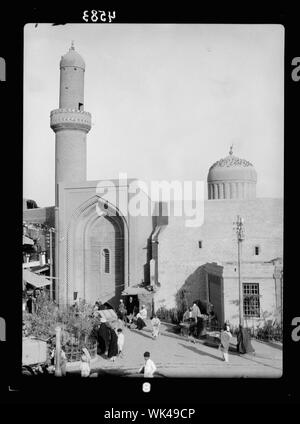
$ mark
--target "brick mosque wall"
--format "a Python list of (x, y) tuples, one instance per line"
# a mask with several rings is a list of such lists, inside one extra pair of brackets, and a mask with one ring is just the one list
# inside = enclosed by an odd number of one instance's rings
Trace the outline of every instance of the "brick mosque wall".
[[(258, 267), (261, 262), (268, 261), (283, 255), (283, 199), (266, 199), (240, 200), (209, 200), (204, 202), (204, 222), (202, 226), (194, 228), (185, 226), (185, 217), (170, 216), (168, 224), (159, 235), (158, 266), (158, 280), (161, 286), (155, 297), (156, 307), (164, 306), (169, 307), (175, 306), (175, 293), (188, 281), (194, 281), (196, 287), (199, 282), (200, 277), (197, 272), (200, 266), (217, 261), (221, 265), (225, 262), (237, 262), (237, 246), (236, 235), (233, 224), (238, 214), (244, 218), (245, 238), (242, 247), (242, 255), (243, 261), (254, 262)], [(254, 279), (257, 272), (255, 265), (251, 269), (251, 275)], [(260, 247), (260, 254), (256, 256), (254, 250), (255, 245)], [(202, 290), (195, 287), (195, 295)], [(202, 249), (198, 245), (198, 241), (202, 241)], [(226, 281), (224, 281), (224, 291), (226, 291)], [(232, 298), (236, 297), (232, 293)]]

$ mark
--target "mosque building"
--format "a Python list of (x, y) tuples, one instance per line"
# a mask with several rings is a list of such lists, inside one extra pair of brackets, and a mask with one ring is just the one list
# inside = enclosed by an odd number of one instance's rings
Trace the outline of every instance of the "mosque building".
[[(208, 200), (204, 200), (204, 223), (197, 227), (186, 226), (186, 216), (176, 216), (166, 204), (151, 202), (147, 194), (140, 189), (138, 199), (150, 202), (151, 209), (159, 212), (143, 215), (128, 213), (136, 199), (131, 186), (140, 185), (138, 180), (87, 181), (86, 176), (87, 157), (86, 152), (87, 135), (91, 128), (91, 114), (84, 109), (84, 85), (85, 63), (72, 44), (70, 50), (61, 58), (59, 108), (51, 112), (50, 125), (55, 134), (55, 277), (55, 296), (59, 304), (71, 304), (78, 298), (93, 303), (97, 300), (117, 306), (122, 295), (144, 293), (148, 307), (156, 310), (161, 307), (174, 308), (179, 298), (184, 298), (188, 305), (197, 299), (213, 303), (220, 324), (227, 320), (238, 324), (239, 314), (239, 287), (243, 287), (243, 317), (256, 323), (264, 317), (277, 320), (282, 305), (283, 199), (256, 198), (257, 172), (251, 163), (234, 155), (231, 148), (228, 156), (216, 162), (210, 167), (207, 178)], [(241, 244), (240, 275), (239, 271), (237, 233), (234, 224), (238, 215), (242, 217), (245, 236)], [(37, 213), (37, 209), (27, 210), (25, 220), (30, 221), (30, 213)]]

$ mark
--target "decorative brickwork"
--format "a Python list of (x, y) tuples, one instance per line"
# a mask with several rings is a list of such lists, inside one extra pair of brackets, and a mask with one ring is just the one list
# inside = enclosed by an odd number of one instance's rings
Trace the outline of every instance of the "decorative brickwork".
[(85, 131), (87, 134), (91, 128), (91, 115), (89, 112), (72, 109), (56, 109), (51, 112), (50, 117), (50, 125), (54, 132), (61, 130), (67, 129), (80, 130)]

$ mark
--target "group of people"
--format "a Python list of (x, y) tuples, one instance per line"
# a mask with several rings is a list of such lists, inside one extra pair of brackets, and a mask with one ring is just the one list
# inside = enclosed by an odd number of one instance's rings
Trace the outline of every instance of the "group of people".
[(106, 357), (115, 362), (116, 356), (123, 356), (123, 348), (125, 340), (122, 328), (114, 329), (110, 323), (102, 316), (99, 324), (95, 326), (92, 332), (92, 336), (97, 342), (97, 353)]
[[(204, 324), (205, 318), (205, 314), (202, 314), (200, 309), (196, 302), (193, 302), (193, 305), (187, 309), (183, 316), (183, 321), (188, 327), (188, 336), (191, 340), (195, 342), (195, 337), (199, 337), (203, 331)], [(251, 339), (247, 329), (240, 325), (237, 334), (237, 340), (236, 349), (238, 354), (253, 353), (254, 351), (251, 343)], [(232, 336), (230, 329), (230, 324), (226, 322), (220, 334), (220, 341), (219, 348), (222, 353), (222, 357), (225, 363), (229, 363), (229, 349)], [(216, 316), (214, 312), (212, 314), (212, 318), (216, 320)], [(210, 310), (214, 311), (211, 307)]]
[(193, 305), (187, 309), (185, 313), (183, 315), (183, 323), (189, 324), (188, 325), (188, 335), (193, 338), (192, 339), (194, 342), (194, 336), (199, 337), (201, 333), (203, 325), (203, 314), (202, 314), (200, 309), (196, 302), (193, 302)]
[[(254, 353), (255, 351), (251, 343), (251, 338), (249, 333), (247, 329), (240, 324), (237, 334), (237, 351), (239, 354)], [(223, 330), (220, 335), (220, 343), (219, 348), (222, 353), (222, 355), (224, 362), (229, 363), (229, 353), (230, 343), (232, 336), (230, 329), (230, 325), (227, 321), (224, 325)]]
[(36, 289), (32, 291), (25, 291), (23, 294), (23, 305), (22, 307), (24, 312), (32, 313), (37, 312), (38, 305), (38, 301), (39, 297), (44, 295), (43, 289)]
[[(132, 328), (132, 326), (136, 327), (139, 330), (141, 330), (147, 325), (146, 322), (148, 315), (147, 309), (144, 303), (139, 311), (137, 306), (134, 302), (132, 297), (130, 295), (128, 302), (127, 308), (126, 308), (123, 300), (121, 298), (118, 310), (118, 315), (120, 319), (124, 322), (125, 326), (128, 326)], [(152, 335), (153, 339), (158, 339), (159, 333), (161, 322), (157, 315), (153, 314), (151, 319), (152, 331)]]
[[(124, 325), (130, 324), (137, 321), (138, 318), (145, 320), (147, 317), (147, 311), (145, 307), (145, 305), (142, 305), (140, 312), (137, 304), (134, 300), (132, 296), (130, 296), (127, 303), (126, 307), (122, 298), (120, 301), (120, 303), (118, 307), (118, 315), (121, 320), (126, 324)], [(142, 329), (143, 327), (145, 325), (142, 325)]]

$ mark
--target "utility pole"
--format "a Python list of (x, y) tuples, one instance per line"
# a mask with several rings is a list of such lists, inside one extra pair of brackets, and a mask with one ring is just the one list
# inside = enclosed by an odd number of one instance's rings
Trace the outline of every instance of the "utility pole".
[(238, 247), (238, 276), (239, 298), (239, 324), (243, 326), (243, 290), (241, 282), (241, 244), (245, 237), (244, 232), (244, 221), (242, 217), (238, 215), (237, 217), (237, 221), (235, 222), (236, 228)]
[(50, 253), (50, 278), (52, 285), (51, 283), (50, 290), (50, 299), (53, 300), (54, 290), (53, 270), (53, 244), (52, 233), (53, 229), (51, 226), (49, 229), (49, 235)]

